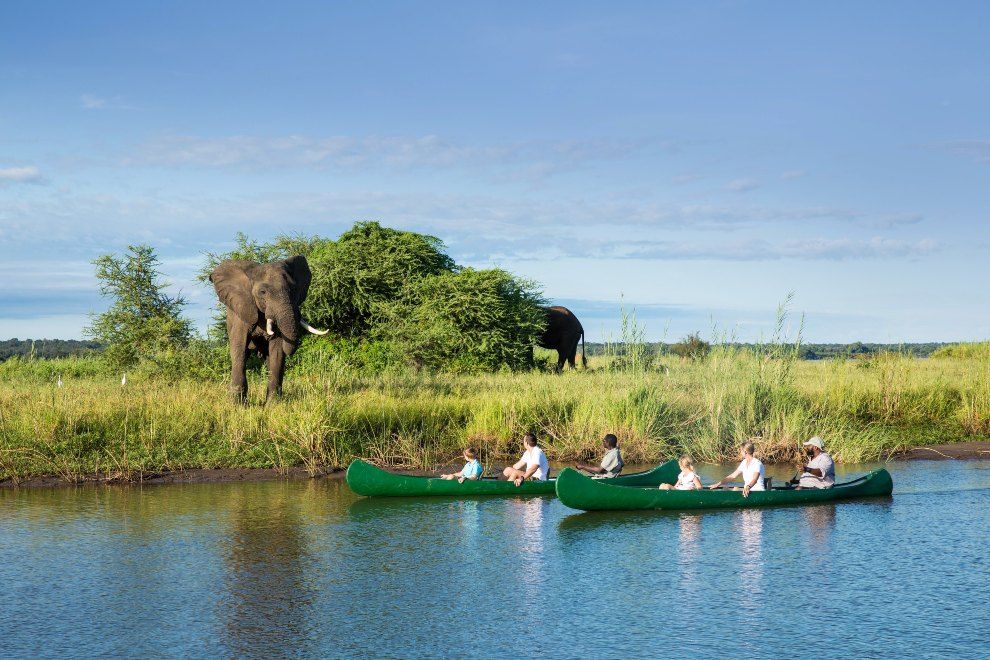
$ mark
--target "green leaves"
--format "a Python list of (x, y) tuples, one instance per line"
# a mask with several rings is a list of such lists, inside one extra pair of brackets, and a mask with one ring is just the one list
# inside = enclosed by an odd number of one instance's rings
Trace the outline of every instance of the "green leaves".
[(84, 331), (86, 335), (106, 346), (104, 357), (111, 364), (120, 367), (130, 366), (143, 359), (158, 360), (187, 345), (192, 335), (191, 322), (181, 315), (186, 302), (181, 296), (170, 297), (164, 291), (167, 286), (159, 269), (160, 262), (149, 245), (131, 245), (124, 255), (103, 255), (93, 261), (101, 293), (114, 302), (106, 312), (94, 316), (91, 323)]
[(397, 346), (408, 359), (418, 366), (462, 372), (492, 370), (505, 366), (511, 369), (532, 367), (532, 346), (545, 327), (546, 319), (541, 306), (545, 303), (536, 284), (516, 277), (500, 269), (477, 270), (466, 268), (458, 272), (449, 272), (410, 283), (403, 291), (400, 299), (383, 309), (383, 322), (377, 331)]

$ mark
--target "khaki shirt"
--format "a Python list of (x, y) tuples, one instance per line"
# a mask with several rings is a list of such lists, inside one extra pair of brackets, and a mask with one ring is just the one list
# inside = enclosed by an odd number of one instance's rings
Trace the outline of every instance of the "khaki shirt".
[(624, 465), (619, 448), (617, 447), (606, 452), (601, 463), (601, 468), (607, 472), (604, 476), (611, 477), (617, 476), (621, 471)]
[(827, 453), (823, 452), (810, 461), (807, 466), (810, 468), (821, 470), (823, 476), (819, 477), (806, 472), (802, 473), (799, 483), (800, 486), (806, 488), (829, 488), (833, 486), (835, 474), (834, 469), (834, 461)]

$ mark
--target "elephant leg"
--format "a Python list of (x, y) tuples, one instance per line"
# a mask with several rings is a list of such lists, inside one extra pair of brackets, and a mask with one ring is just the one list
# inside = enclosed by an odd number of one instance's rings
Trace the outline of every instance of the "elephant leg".
[(281, 341), (276, 340), (269, 343), (269, 348), (267, 360), (268, 372), (267, 400), (276, 399), (281, 396), (285, 362), (286, 356)]
[(248, 338), (247, 340), (248, 330), (237, 325), (228, 323), (228, 333), (231, 364), (231, 376), (229, 390), (231, 396), (236, 403), (247, 403), (247, 395), (246, 364)]
[(558, 348), (557, 350), (558, 354), (558, 360), (556, 368), (556, 372), (558, 373), (562, 372), (567, 356), (563, 350)]
[(578, 341), (576, 337), (573, 342), (569, 344), (569, 348), (568, 352), (567, 357), (568, 362), (571, 368), (576, 370), (576, 356)]

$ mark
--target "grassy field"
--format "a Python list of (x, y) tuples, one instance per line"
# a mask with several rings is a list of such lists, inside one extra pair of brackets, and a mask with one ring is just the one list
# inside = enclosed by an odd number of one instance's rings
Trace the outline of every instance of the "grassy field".
[[(568, 460), (597, 453), (603, 433), (617, 433), (627, 462), (654, 462), (687, 452), (702, 462), (731, 459), (740, 440), (754, 439), (767, 461), (791, 461), (801, 439), (821, 434), (838, 460), (848, 462), (882, 459), (914, 445), (990, 437), (990, 357), (987, 352), (921, 360), (888, 353), (862, 360), (807, 361), (767, 357), (731, 348), (717, 348), (701, 362), (666, 358), (647, 367), (607, 368), (607, 358), (592, 359), (589, 370), (557, 375), (541, 372), (476, 375), (362, 375), (331, 360), (317, 372), (289, 374), (284, 400), (263, 407), (257, 398), (246, 408), (228, 403), (224, 382), (191, 379), (169, 380), (129, 375), (127, 384), (105, 375), (97, 358), (5, 363), (0, 368), (0, 480), (52, 474), (71, 481), (92, 474), (115, 477), (187, 468), (304, 466), (315, 472), (345, 466), (353, 456), (367, 457), (383, 464), (427, 468), (455, 459), (464, 444), (478, 445), (489, 467), (518, 453), (517, 439), (525, 429), (536, 429), (552, 460)], [(251, 383), (254, 398), (264, 390), (260, 374)]]

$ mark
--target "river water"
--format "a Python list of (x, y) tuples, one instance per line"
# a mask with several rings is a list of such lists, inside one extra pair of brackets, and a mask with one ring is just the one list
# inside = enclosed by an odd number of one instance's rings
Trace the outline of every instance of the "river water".
[[(577, 513), (552, 498), (448, 500), (444, 499), (371, 500), (355, 497), (341, 481), (0, 490), (0, 655), (309, 656), (667, 656), (701, 653), (729, 657), (809, 656), (814, 657), (990, 656), (990, 461), (918, 462), (889, 464), (896, 485), (893, 498), (808, 507), (695, 513)], [(717, 466), (703, 469), (706, 482), (725, 473)]]

